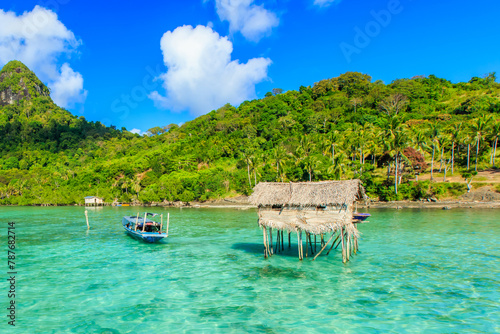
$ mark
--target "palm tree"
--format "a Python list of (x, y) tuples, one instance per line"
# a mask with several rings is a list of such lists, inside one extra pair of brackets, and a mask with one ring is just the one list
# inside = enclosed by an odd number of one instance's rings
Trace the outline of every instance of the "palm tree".
[(329, 174), (333, 174), (334, 179), (341, 180), (342, 176), (346, 173), (346, 164), (347, 156), (342, 152), (338, 154), (334, 164), (329, 167), (327, 171)]
[(342, 142), (341, 137), (338, 131), (337, 130), (333, 130), (335, 131), (330, 132), (328, 140), (331, 146), (332, 152), (332, 165), (336, 164), (335, 163), (335, 146), (339, 145)]
[(491, 127), (492, 141), (493, 139), (492, 146), (492, 159), (491, 157), (492, 166), (495, 167), (496, 150), (497, 148), (498, 140), (500, 136), (500, 121), (496, 121)]
[(431, 140), (433, 149), (432, 151), (431, 170), (431, 182), (433, 179), (433, 167), (435, 154), (436, 144), (438, 142), (438, 138), (440, 134), (441, 128), (440, 130), (440, 125), (436, 122), (432, 124), (431, 124), (430, 128), (428, 132), (428, 136)]
[(414, 129), (413, 132), (413, 141), (417, 149), (421, 152), (425, 160), (425, 149), (428, 148), (428, 138), (426, 132), (421, 129)]
[(491, 120), (491, 116), (489, 116), (483, 115), (475, 120), (475, 123), (472, 124), (472, 128), (476, 135), (475, 140), (476, 138), (476, 153), (475, 166), (475, 170), (477, 173), (477, 169), (479, 150), (480, 142), (484, 133), (486, 130)]
[(277, 174), (277, 181), (281, 180), (282, 183), (283, 181), (283, 176), (282, 169), (283, 169), (281, 165), (282, 165), (287, 156), (287, 152), (285, 148), (284, 148), (282, 144), (280, 144), (275, 147), (272, 153), (273, 158), (276, 164)]
[(452, 143), (451, 164), (451, 173), (453, 176), (454, 171), (454, 167), (455, 149), (455, 144), (459, 141), (462, 136), (462, 124), (463, 123), (459, 122), (453, 125), (450, 131), (450, 139)]

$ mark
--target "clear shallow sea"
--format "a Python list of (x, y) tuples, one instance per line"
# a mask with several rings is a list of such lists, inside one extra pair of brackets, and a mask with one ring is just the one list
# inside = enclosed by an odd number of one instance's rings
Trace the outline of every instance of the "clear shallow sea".
[[(0, 212), (2, 261), (2, 276), (6, 276), (7, 221), (16, 221), (17, 245), (17, 333), (366, 333), (500, 333), (500, 210), (368, 210), (373, 216), (368, 224), (361, 225), (360, 252), (346, 265), (342, 264), (340, 252), (320, 257), (312, 263), (309, 258), (299, 263), (296, 254), (296, 236), (292, 238), (292, 249), (284, 255), (276, 255), (266, 261), (263, 257), (262, 235), (257, 225), (257, 216), (255, 210), (147, 208), (151, 212), (171, 212), (170, 238), (159, 244), (144, 244), (126, 235), (121, 226), (121, 216), (144, 212), (144, 208), (122, 207), (89, 209), (91, 230), (87, 232), (83, 207), (1, 207)], [(11, 332), (6, 319), (7, 285), (4, 279), (0, 287), (1, 315), (0, 332)]]

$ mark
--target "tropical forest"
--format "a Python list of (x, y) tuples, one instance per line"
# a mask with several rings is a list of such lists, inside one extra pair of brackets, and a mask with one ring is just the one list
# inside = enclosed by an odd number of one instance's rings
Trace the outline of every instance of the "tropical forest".
[(277, 88), (266, 94), (264, 98), (244, 102), (237, 107), (227, 104), (180, 126), (175, 124), (154, 126), (143, 136), (76, 116), (54, 104), (49, 90), (32, 71), (19, 61), (10, 61), (0, 72), (0, 205), (62, 205), (83, 204), (85, 196), (98, 196), (109, 202), (145, 204), (222, 200), (251, 194), (253, 187), (260, 182), (284, 182), (361, 179), (368, 196), (372, 201), (419, 200), (457, 198), (479, 187), (490, 186), (493, 191), (500, 192), (499, 184), (485, 177), (485, 173), (498, 173), (498, 139), (500, 135), (500, 86), (494, 73), (457, 83), (431, 75), (396, 80), (387, 84), (362, 73), (350, 72), (289, 91)]

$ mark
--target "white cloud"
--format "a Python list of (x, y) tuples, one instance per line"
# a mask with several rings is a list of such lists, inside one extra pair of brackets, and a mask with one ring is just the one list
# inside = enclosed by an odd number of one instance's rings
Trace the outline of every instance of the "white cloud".
[(80, 73), (73, 71), (68, 63), (59, 66), (59, 61), (62, 56), (69, 57), (81, 43), (71, 31), (67, 29), (54, 12), (36, 5), (32, 12), (25, 12), (18, 16), (13, 12), (6, 12), (0, 9), (0, 66), (4, 65), (11, 60), (20, 60), (38, 75), (42, 81), (47, 82), (52, 91), (53, 100), (64, 108), (84, 101), (87, 93), (83, 88), (83, 79)]
[(54, 83), (53, 81), (52, 88), (53, 92), (52, 97), (55, 103), (61, 106), (70, 106), (76, 103), (83, 103), (85, 100), (88, 91), (83, 91), (83, 78), (80, 73), (73, 71), (70, 67), (68, 63), (64, 63), (62, 66), (60, 75)]
[(216, 6), (217, 12), (221, 20), (225, 20), (229, 22), (231, 32), (240, 31), (243, 36), (248, 39), (256, 42), (264, 36), (269, 34), (271, 30), (279, 24), (279, 20), (275, 13), (265, 9), (264, 7), (253, 4), (254, 0), (216, 0)]
[(327, 7), (333, 4), (333, 3), (338, 0), (314, 0), (314, 5), (316, 5), (320, 7)]
[(189, 25), (176, 28), (173, 32), (169, 31), (164, 34), (160, 42), (165, 64), (169, 70), (159, 77), (167, 93), (166, 97), (161, 95), (156, 91), (148, 95), (158, 107), (167, 108), (176, 111), (188, 110), (195, 115), (201, 115), (229, 103), (236, 105), (244, 101), (255, 97), (255, 85), (267, 78), (267, 70), (272, 60), (265, 58), (254, 58), (241, 65), (238, 60), (231, 61), (232, 43), (225, 37), (220, 36), (209, 27), (199, 25), (195, 28)]
[(135, 129), (130, 130), (129, 132), (136, 134), (138, 134), (142, 136), (143, 134), (144, 136), (144, 132), (139, 129), (133, 128)]

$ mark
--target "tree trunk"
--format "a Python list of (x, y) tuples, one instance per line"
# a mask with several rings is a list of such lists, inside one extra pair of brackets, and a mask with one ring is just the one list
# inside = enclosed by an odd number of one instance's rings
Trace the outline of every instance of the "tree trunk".
[(440, 165), (439, 172), (443, 171), (442, 170), (443, 163), (444, 149), (444, 144), (441, 151), (440, 160)]
[(470, 168), (470, 144), (468, 144), (467, 147), (467, 170), (471, 169)]
[(495, 162), (496, 152), (498, 140), (498, 136), (495, 140), (494, 148), (493, 159), (493, 167), (495, 167)]
[(395, 164), (395, 193), (397, 196), (398, 192), (398, 186), (397, 188), (398, 182), (398, 152), (396, 153)]
[(478, 137), (477, 141), (476, 150), (476, 154), (475, 167), (475, 171), (477, 171), (478, 157), (479, 150), (480, 138)]
[(493, 161), (493, 152), (494, 142), (492, 142), (491, 145), (490, 161), (490, 165), (492, 165)]
[(250, 169), (249, 165), (247, 162), (247, 169), (248, 175), (249, 185), (251, 188), (251, 184)]
[(452, 145), (452, 149), (451, 164), (451, 173), (453, 176), (454, 170), (454, 146), (455, 142), (453, 142)]
[(431, 182), (433, 179), (433, 167), (435, 152), (435, 143), (433, 143), (433, 150), (432, 154), (431, 167)]

